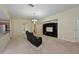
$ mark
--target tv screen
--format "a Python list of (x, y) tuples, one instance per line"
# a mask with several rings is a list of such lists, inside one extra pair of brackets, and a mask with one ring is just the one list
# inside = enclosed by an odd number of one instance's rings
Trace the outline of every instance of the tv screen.
[(49, 32), (53, 32), (53, 27), (46, 27), (46, 31)]

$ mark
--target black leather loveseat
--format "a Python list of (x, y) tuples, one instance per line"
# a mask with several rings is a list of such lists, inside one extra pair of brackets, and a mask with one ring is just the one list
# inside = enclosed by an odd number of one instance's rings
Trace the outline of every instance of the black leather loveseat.
[(27, 39), (29, 41), (35, 46), (38, 47), (42, 44), (42, 37), (38, 37), (34, 36), (32, 32), (30, 32), (26, 31)]

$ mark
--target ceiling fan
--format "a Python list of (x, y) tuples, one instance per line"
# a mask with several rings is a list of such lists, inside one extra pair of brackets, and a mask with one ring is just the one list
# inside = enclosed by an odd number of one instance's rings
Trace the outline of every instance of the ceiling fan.
[[(36, 15), (35, 17), (35, 13), (34, 11), (32, 20), (34, 24), (37, 22)], [(27, 4), (31, 7), (34, 7), (34, 5), (32, 4)]]
[(27, 4), (31, 7), (34, 7), (34, 5), (32, 4)]

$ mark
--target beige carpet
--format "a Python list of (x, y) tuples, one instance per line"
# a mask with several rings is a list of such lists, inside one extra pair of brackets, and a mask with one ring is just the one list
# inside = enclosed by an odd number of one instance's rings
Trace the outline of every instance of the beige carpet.
[(78, 45), (75, 43), (73, 43), (62, 40), (57, 39), (52, 37), (42, 36), (43, 37), (43, 41), (41, 46), (40, 47), (36, 47), (31, 44), (27, 39), (24, 35), (24, 37), (20, 36), (18, 37), (17, 35), (17, 37), (11, 40), (4, 52), (4, 54), (51, 54), (49, 53), (55, 54), (59, 54), (64, 53), (62, 54), (67, 53), (69, 54), (70, 52), (70, 54), (75, 53), (79, 53), (79, 45)]

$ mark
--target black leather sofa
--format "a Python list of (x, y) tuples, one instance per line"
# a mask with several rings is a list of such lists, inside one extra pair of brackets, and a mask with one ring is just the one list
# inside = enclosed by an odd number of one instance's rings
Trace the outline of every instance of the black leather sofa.
[(26, 31), (27, 40), (31, 42), (34, 46), (39, 47), (42, 43), (42, 37), (38, 37), (34, 36), (32, 32), (30, 32)]

